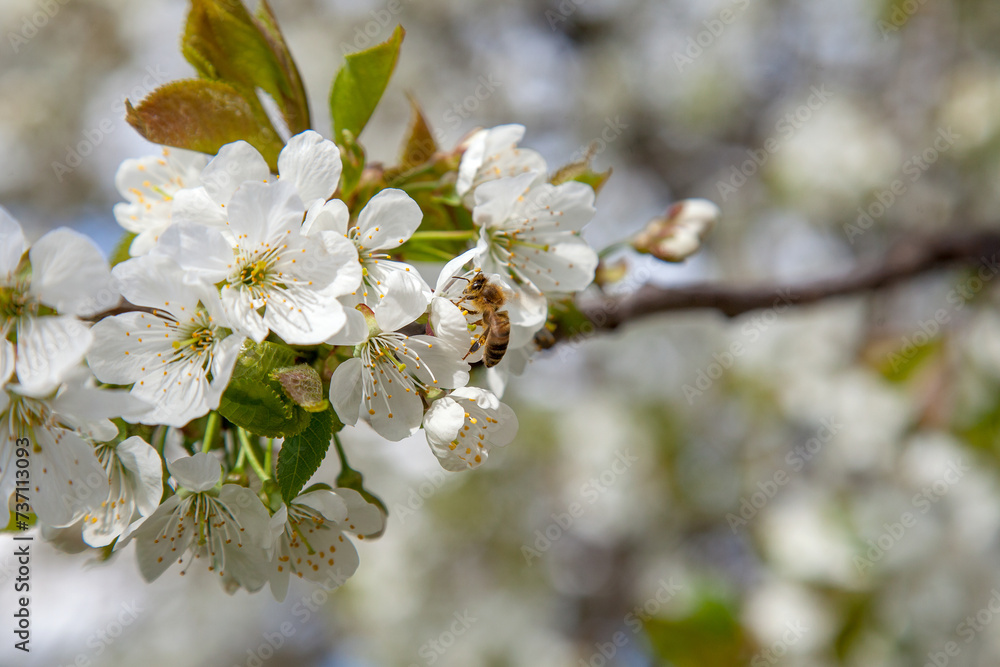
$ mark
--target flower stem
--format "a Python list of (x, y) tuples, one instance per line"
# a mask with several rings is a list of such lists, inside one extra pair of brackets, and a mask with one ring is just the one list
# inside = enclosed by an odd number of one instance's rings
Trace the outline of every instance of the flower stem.
[(221, 418), (218, 412), (212, 411), (208, 415), (203, 442), (202, 452), (207, 452), (213, 448), (221, 430)]
[(420, 182), (403, 184), (397, 187), (405, 192), (430, 191), (440, 189), (444, 185), (439, 181), (424, 181)]
[(407, 181), (415, 177), (431, 172), (436, 166), (434, 162), (429, 162), (416, 166), (407, 171), (400, 174), (389, 183), (389, 187), (399, 187)]
[(333, 438), (334, 443), (341, 466), (341, 470), (337, 477), (336, 481), (337, 487), (356, 488), (355, 485), (360, 486), (362, 479), (362, 475), (353, 469), (349, 464), (341, 442), (338, 433), (334, 433)]
[(630, 241), (619, 241), (612, 244), (606, 247), (602, 250), (598, 252), (598, 256), (602, 259), (612, 253), (616, 251), (624, 249), (630, 247)]
[(242, 428), (237, 428), (237, 432), (242, 448), (251, 467), (263, 483), (268, 481), (270, 476), (261, 465), (254, 451), (253, 446), (248, 433)]
[(439, 231), (417, 231), (411, 235), (410, 241), (441, 240), (474, 240), (479, 234), (478, 230), (443, 230)]

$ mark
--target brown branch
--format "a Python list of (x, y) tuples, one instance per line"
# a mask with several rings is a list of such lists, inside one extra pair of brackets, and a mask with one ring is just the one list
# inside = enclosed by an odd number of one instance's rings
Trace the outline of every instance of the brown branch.
[(783, 305), (804, 305), (835, 297), (856, 294), (884, 288), (924, 273), (951, 266), (980, 264), (988, 268), (990, 277), (1000, 271), (996, 256), (1000, 254), (1000, 231), (982, 231), (957, 234), (943, 234), (905, 242), (893, 247), (878, 265), (859, 269), (845, 276), (821, 280), (805, 285), (737, 287), (711, 284), (698, 284), (675, 288), (664, 288), (646, 285), (626, 297), (606, 299), (580, 307), (596, 329), (611, 330), (627, 322), (657, 313), (696, 309), (714, 309), (731, 318), (751, 311)]

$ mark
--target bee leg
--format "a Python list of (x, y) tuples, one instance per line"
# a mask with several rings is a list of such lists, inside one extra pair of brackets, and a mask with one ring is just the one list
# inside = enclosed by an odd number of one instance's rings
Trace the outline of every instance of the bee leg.
[(484, 333), (475, 341), (466, 354), (463, 358), (464, 361), (469, 355), (474, 353), (480, 349), (486, 338), (486, 334)]

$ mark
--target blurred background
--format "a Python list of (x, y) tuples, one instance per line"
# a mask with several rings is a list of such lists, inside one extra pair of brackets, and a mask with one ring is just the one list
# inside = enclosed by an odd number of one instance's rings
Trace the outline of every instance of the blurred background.
[[(363, 428), (344, 432), (348, 454), (391, 510), (385, 537), (359, 546), (362, 567), (334, 594), (295, 585), (280, 605), (266, 593), (228, 597), (204, 571), (142, 583), (130, 549), (103, 565), (35, 544), (32, 654), (2, 648), (4, 665), (192, 667), (438, 665), (460, 666), (996, 665), (1000, 657), (1000, 431), (1000, 322), (992, 264), (980, 268), (933, 273), (889, 290), (792, 309), (781, 305), (729, 321), (715, 312), (676, 313), (643, 320), (611, 334), (582, 336), (538, 356), (504, 396), (520, 417), (520, 436), (473, 473), (442, 473), (421, 436), (390, 444)], [(416, 96), (445, 147), (475, 128), (516, 121), (528, 127), (525, 141), (558, 168), (596, 142), (596, 167), (614, 169), (586, 235), (599, 248), (627, 237), (682, 197), (715, 200), (724, 214), (704, 252), (679, 266), (627, 254), (630, 270), (621, 292), (646, 282), (799, 283), (850, 272), (880, 257), (891, 242), (922, 233), (998, 225), (1000, 163), (1000, 13), (988, 2), (728, 0), (490, 2), (486, 0), (286, 0), (273, 5), (310, 92), (316, 129), (330, 136), (327, 90), (343, 55), (386, 39), (397, 22), (408, 30), (397, 73), (362, 141), (373, 159), (394, 162), (408, 117), (407, 91)], [(168, 80), (194, 75), (177, 48), (187, 6), (182, 0), (5, 0), (0, 7), (0, 198), (34, 238), (64, 224), (91, 234), (107, 252), (116, 242), (114, 173), (122, 160), (156, 151), (123, 122), (125, 96), (135, 101)], [(12, 541), (4, 535), (0, 563), (5, 597), (10, 595)], [(335, 478), (337, 461), (328, 461), (320, 475)]]

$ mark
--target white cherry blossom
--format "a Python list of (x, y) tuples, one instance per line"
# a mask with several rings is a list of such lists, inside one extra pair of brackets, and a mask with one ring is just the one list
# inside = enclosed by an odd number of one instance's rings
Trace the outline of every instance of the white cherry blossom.
[(425, 415), (423, 425), (428, 443), (443, 467), (451, 472), (476, 468), (485, 461), (492, 446), (506, 446), (515, 438), (519, 424), (513, 411), (490, 391), (475, 387), (463, 387), (455, 390), (448, 395), (435, 401)]
[(342, 169), (339, 148), (316, 132), (308, 130), (290, 138), (278, 157), (279, 175), (272, 175), (264, 158), (255, 148), (245, 141), (238, 141), (224, 145), (205, 167), (201, 175), (202, 186), (177, 192), (174, 203), (174, 220), (185, 220), (225, 229), (227, 221), (226, 210), (238, 189), (246, 183), (260, 183), (282, 180), (293, 188), (305, 209), (318, 205), (333, 195), (338, 186)]
[[(442, 337), (422, 335), (407, 336), (396, 330), (409, 323), (406, 319), (390, 319), (386, 314), (395, 311), (383, 311), (381, 317), (374, 315), (365, 341), (357, 346), (354, 357), (343, 362), (335, 370), (330, 383), (330, 399), (340, 419), (346, 424), (355, 425), (361, 413), (379, 434), (390, 440), (399, 440), (411, 434), (419, 427), (423, 414), (423, 403), (419, 393), (432, 389), (448, 389), (465, 385), (469, 380), (468, 365), (462, 358), (464, 353)], [(403, 286), (397, 274), (391, 277), (387, 298), (393, 298)]]
[(158, 506), (162, 493), (162, 462), (158, 453), (139, 436), (132, 436), (117, 444), (109, 443), (99, 444), (96, 448), (97, 456), (105, 471), (109, 484), (106, 497), (101, 501), (99, 506), (83, 517), (82, 539), (92, 547), (106, 546), (122, 535), (134, 518), (147, 516), (153, 513)]
[(337, 298), (349, 292), (359, 280), (357, 262), (350, 262), (350, 249), (341, 255), (332, 253), (323, 242), (300, 233), (305, 210), (292, 184), (282, 181), (273, 183), (245, 182), (234, 194), (227, 208), (227, 234), (208, 226), (179, 222), (165, 232), (153, 253), (169, 256), (190, 274), (188, 280), (199, 279), (214, 284), (222, 283), (221, 299), (226, 316), (235, 329), (261, 343), (271, 330), (290, 344), (317, 344), (328, 339), (345, 325), (346, 315)]
[(131, 256), (138, 256), (149, 252), (161, 234), (171, 224), (175, 196), (180, 190), (198, 187), (201, 183), (200, 176), (210, 157), (204, 154), (175, 148), (163, 147), (161, 154), (135, 159), (127, 159), (120, 166), (116, 174), (115, 183), (117, 190), (127, 201), (116, 204), (114, 208), (115, 218), (122, 227), (136, 235), (129, 248)]
[(719, 207), (710, 200), (694, 198), (680, 201), (672, 205), (665, 216), (654, 219), (632, 241), (633, 247), (638, 251), (651, 254), (664, 261), (681, 262), (698, 251), (704, 239), (711, 231), (721, 214)]
[(0, 520), (7, 521), (7, 499), (15, 489), (15, 454), (18, 438), (26, 438), (30, 441), (29, 454), (31, 505), (40, 521), (51, 526), (67, 526), (98, 507), (108, 494), (109, 482), (91, 441), (102, 442), (115, 438), (119, 429), (109, 420), (124, 411), (141, 409), (142, 404), (123, 391), (99, 389), (91, 385), (84, 373), (73, 373), (55, 390), (44, 394), (32, 393), (27, 387), (9, 383), (0, 395), (0, 494), (3, 500)]
[[(366, 329), (361, 315), (353, 308), (361, 302), (377, 313), (397, 308), (400, 312), (386, 313), (381, 317), (413, 320), (423, 313), (430, 297), (430, 288), (412, 265), (390, 259), (389, 252), (401, 246), (420, 225), (423, 215), (419, 206), (403, 191), (389, 188), (381, 191), (367, 203), (358, 216), (357, 224), (349, 227), (349, 214), (346, 206), (341, 200), (334, 199), (310, 210), (302, 231), (310, 235), (336, 233), (346, 237), (353, 243), (362, 267), (362, 279), (353, 291), (340, 299), (347, 309), (348, 323), (340, 334), (330, 340), (335, 344), (356, 344), (363, 340)], [(397, 275), (405, 286), (402, 293), (406, 298), (385, 299), (390, 276)]]
[(152, 255), (126, 261), (114, 268), (113, 274), (124, 295), (131, 303), (153, 309), (153, 313), (133, 312), (106, 318), (93, 326), (95, 344), (87, 358), (93, 372), (102, 381), (114, 384), (132, 385), (131, 393), (153, 407), (139, 414), (124, 414), (125, 420), (180, 427), (218, 407), (222, 394), (229, 382), (244, 336), (230, 331), (215, 287), (184, 284), (182, 270), (169, 258)]
[(359, 539), (380, 533), (384, 527), (384, 517), (377, 507), (369, 503), (355, 490), (340, 488), (334, 490), (316, 490), (301, 494), (287, 506), (283, 506), (271, 519), (271, 527), (277, 534), (274, 552), (274, 570), (270, 582), (272, 593), (279, 602), (285, 598), (291, 575), (322, 584), (328, 589), (341, 585), (355, 573), (359, 563), (357, 552), (348, 536), (353, 534)]
[[(439, 273), (430, 307), (430, 323), (435, 334), (443, 337), (459, 349), (468, 350), (484, 331), (481, 314), (468, 312), (468, 301), (462, 304), (463, 294), (470, 282), (482, 269), (475, 263), (479, 252), (474, 248), (449, 261)], [(506, 311), (510, 320), (511, 328), (507, 354), (530, 343), (534, 335), (545, 322), (547, 303), (542, 295), (532, 290), (525, 299), (526, 289), (515, 290), (501, 274), (491, 274), (489, 280), (503, 289), (506, 301), (501, 310)], [(484, 351), (481, 347), (465, 358), (470, 363), (481, 361)], [(451, 336), (455, 331), (460, 335)], [(459, 303), (467, 309), (459, 308)]]
[(467, 147), (461, 159), (456, 182), (456, 192), (470, 209), (475, 202), (474, 194), (477, 186), (490, 181), (530, 173), (544, 175), (547, 171), (547, 165), (543, 157), (534, 150), (517, 147), (525, 132), (524, 125), (508, 124), (478, 131), (466, 141)]
[(177, 486), (176, 493), (163, 502), (133, 533), (140, 570), (147, 582), (155, 580), (175, 563), (184, 564), (184, 558), (189, 557), (181, 574), (197, 559), (206, 558), (210, 570), (252, 592), (260, 589), (268, 580), (271, 570), (269, 551), (274, 544), (269, 525), (270, 515), (255, 493), (248, 488), (234, 484), (221, 484), (222, 468), (217, 458), (207, 452), (168, 462), (168, 468)]
[(513, 178), (490, 181), (477, 188), (473, 220), (481, 227), (477, 258), (483, 271), (508, 275), (520, 286), (529, 286), (546, 295), (581, 291), (592, 282), (598, 261), (597, 253), (578, 234), (594, 215), (594, 190), (589, 186), (575, 181), (554, 185), (543, 182), (532, 174), (524, 174)]
[[(12, 331), (16, 337), (15, 368), (19, 384), (35, 393), (47, 393), (55, 389), (65, 372), (81, 361), (93, 340), (88, 325), (76, 318), (92, 315), (116, 304), (120, 297), (111, 284), (110, 272), (100, 251), (90, 239), (70, 229), (60, 228), (47, 233), (29, 249), (20, 226), (4, 208), (0, 207), (0, 339), (5, 341), (0, 347), (0, 371), (6, 373), (11, 360), (10, 345), (6, 340)], [(42, 306), (58, 311), (52, 315), (40, 315)]]

